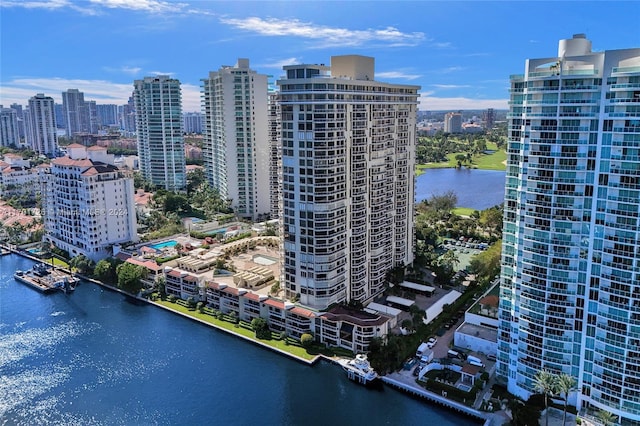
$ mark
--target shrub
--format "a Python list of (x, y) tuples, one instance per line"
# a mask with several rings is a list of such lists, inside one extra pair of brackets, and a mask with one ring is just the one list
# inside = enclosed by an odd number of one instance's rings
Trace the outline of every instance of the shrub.
[(308, 347), (313, 343), (314, 339), (313, 335), (309, 333), (303, 333), (300, 338), (300, 342), (303, 347)]

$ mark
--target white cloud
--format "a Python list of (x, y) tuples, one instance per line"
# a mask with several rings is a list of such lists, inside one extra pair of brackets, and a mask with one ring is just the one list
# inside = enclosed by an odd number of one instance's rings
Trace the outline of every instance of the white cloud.
[(142, 67), (134, 67), (125, 65), (118, 68), (106, 66), (102, 67), (104, 70), (113, 73), (121, 73), (134, 76), (138, 74), (142, 71)]
[(172, 76), (176, 73), (174, 72), (155, 71), (150, 71), (146, 73), (152, 76), (163, 75)]
[(459, 110), (482, 109), (492, 108), (497, 109), (508, 109), (508, 99), (476, 99), (460, 97), (444, 98), (431, 96), (433, 93), (426, 92), (421, 94), (419, 98), (419, 110), (426, 110), (436, 111), (445, 110)]
[(156, 0), (90, 0), (79, 3), (89, 6), (87, 7), (81, 6), (76, 2), (69, 0), (33, 0), (29, 1), (11, 0), (1, 0), (0, 7), (19, 7), (27, 9), (45, 9), (50, 11), (59, 9), (68, 8), (84, 14), (93, 15), (100, 14), (101, 9), (122, 9), (155, 13), (178, 13), (182, 12), (203, 14), (207, 12), (195, 10), (187, 10), (188, 4)]
[(9, 8), (18, 7), (28, 9), (44, 9), (49, 11), (67, 8), (89, 15), (95, 15), (99, 13), (95, 9), (83, 7), (77, 5), (68, 0), (42, 0), (40, 1), (36, 0), (32, 1), (10, 0), (2, 0), (0, 3), (0, 7), (5, 7)]
[(472, 87), (469, 85), (464, 85), (444, 84), (432, 84), (431, 86), (435, 87), (439, 89), (452, 89), (465, 88)]
[(26, 106), (29, 98), (33, 96), (37, 93), (43, 93), (54, 98), (57, 102), (61, 102), (61, 92), (72, 88), (76, 88), (85, 93), (85, 99), (95, 100), (101, 103), (125, 103), (133, 89), (133, 82), (127, 84), (115, 83), (104, 80), (89, 80), (55, 78), (21, 78), (1, 83), (0, 98), (3, 104), (10, 104), (15, 102)]
[(449, 48), (453, 47), (452, 43), (450, 42), (434, 42), (436, 43), (432, 43), (432, 46), (443, 49), (445, 48)]
[(181, 84), (182, 94), (182, 106), (183, 112), (201, 112), (201, 98), (200, 87), (195, 85), (189, 84)]
[(124, 9), (142, 11), (154, 13), (163, 13), (182, 12), (188, 5), (185, 3), (174, 3), (157, 0), (89, 0), (92, 4), (112, 9)]
[(379, 72), (375, 74), (376, 79), (380, 78), (395, 79), (414, 80), (423, 76), (416, 74), (412, 74), (406, 73), (402, 71), (388, 71), (386, 72)]
[[(7, 106), (13, 103), (27, 105), (29, 99), (38, 93), (43, 93), (54, 98), (57, 103), (62, 103), (61, 93), (71, 88), (76, 88), (83, 92), (86, 100), (94, 100), (99, 104), (111, 103), (121, 105), (127, 102), (133, 91), (133, 80), (129, 83), (116, 83), (105, 80), (90, 80), (55, 78), (21, 78), (0, 83), (0, 104)], [(183, 107), (183, 111), (187, 112), (200, 111), (200, 87), (189, 84), (181, 84)]]
[(122, 66), (120, 69), (122, 73), (130, 74), (134, 75), (140, 73), (140, 71), (143, 69), (140, 67), (136, 67)]
[(452, 66), (440, 70), (436, 72), (443, 73), (448, 73), (460, 71), (464, 70), (464, 68), (459, 66)]
[(67, 0), (59, 0), (37, 1), (20, 1), (4, 0), (0, 5), (3, 7), (20, 7), (28, 9), (47, 9), (52, 10), (59, 9), (64, 7), (68, 7), (72, 4)]
[(302, 58), (294, 57), (289, 57), (291, 58), (287, 58), (279, 60), (275, 60), (274, 62), (263, 64), (258, 65), (258, 67), (267, 68), (276, 68), (281, 70), (284, 66), (291, 65), (299, 64), (303, 63), (301, 59)]
[(405, 33), (393, 27), (389, 27), (382, 29), (353, 30), (344, 28), (337, 28), (319, 25), (294, 19), (287, 20), (274, 18), (263, 19), (259, 17), (250, 17), (240, 19), (222, 18), (221, 22), (236, 28), (266, 36), (291, 36), (314, 40), (319, 43), (315, 47), (360, 46), (368, 42), (382, 43), (388, 46), (414, 46), (425, 40), (425, 35), (421, 32)]

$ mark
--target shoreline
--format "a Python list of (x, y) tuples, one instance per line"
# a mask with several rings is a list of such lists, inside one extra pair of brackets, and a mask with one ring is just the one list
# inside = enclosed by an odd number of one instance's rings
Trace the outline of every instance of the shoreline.
[[(116, 292), (134, 300), (159, 308), (205, 326), (207, 326), (232, 336), (243, 340), (311, 367), (323, 360), (335, 365), (339, 365), (337, 358), (329, 357), (322, 354), (315, 355), (312, 359), (306, 359), (289, 352), (280, 349), (225, 328), (171, 308), (145, 298), (134, 296), (104, 282), (84, 276), (76, 273), (77, 277), (83, 280), (100, 286), (108, 290)], [(387, 376), (381, 376), (382, 382), (391, 388), (401, 392), (410, 396), (417, 396), (422, 400), (444, 407), (456, 412), (465, 414), (479, 420), (483, 419), (486, 420), (485, 425), (489, 424), (490, 418), (479, 416), (480, 412), (472, 413), (458, 409), (455, 405), (455, 401), (450, 401), (443, 398), (439, 400), (431, 398), (427, 391), (407, 386)], [(30, 254), (20, 250), (15, 249), (9, 246), (0, 246), (0, 248), (7, 248), (11, 254), (15, 254), (38, 263), (43, 263), (49, 265), (49, 263), (35, 257)], [(68, 269), (59, 267), (58, 269), (71, 273)], [(471, 408), (470, 411), (476, 411)]]

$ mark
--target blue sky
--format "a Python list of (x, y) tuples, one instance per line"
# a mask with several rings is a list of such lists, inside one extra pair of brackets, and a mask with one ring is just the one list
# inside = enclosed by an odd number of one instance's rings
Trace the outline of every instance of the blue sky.
[(133, 80), (158, 73), (169, 74), (183, 82), (183, 111), (199, 111), (199, 80), (223, 65), (233, 65), (238, 57), (248, 57), (254, 70), (279, 78), (283, 65), (297, 63), (329, 63), (331, 55), (358, 54), (376, 57), (376, 80), (421, 85), (421, 110), (507, 108), (509, 74), (523, 73), (526, 58), (554, 57), (559, 39), (571, 38), (574, 33), (586, 33), (595, 51), (640, 47), (640, 1), (561, 1), (547, 2), (503, 1), (497, 2), (465, 1), (249, 2), (130, 0), (0, 0), (0, 104), (27, 103), (29, 97), (42, 92), (61, 102), (61, 92), (72, 87), (85, 92), (85, 98), (102, 103), (124, 103), (131, 92)]

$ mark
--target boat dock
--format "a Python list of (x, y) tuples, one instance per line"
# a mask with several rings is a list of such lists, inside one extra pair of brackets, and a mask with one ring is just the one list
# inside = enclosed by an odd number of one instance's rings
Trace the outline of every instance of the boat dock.
[(382, 376), (382, 381), (386, 384), (409, 394), (429, 400), (440, 405), (456, 411), (460, 413), (484, 422), (484, 426), (492, 425), (492, 416), (474, 409), (463, 404), (444, 397), (411, 384), (405, 383), (398, 379), (386, 376)]
[(74, 289), (78, 279), (60, 270), (48, 270), (44, 273), (44, 269), (35, 267), (28, 271), (18, 271), (14, 274), (14, 278), (18, 281), (31, 287), (43, 293), (50, 293), (54, 291), (59, 290), (66, 292)]

